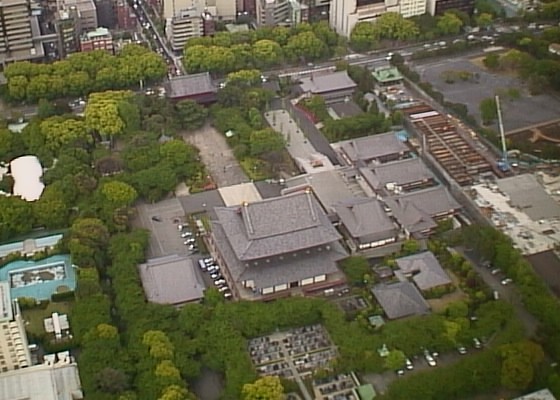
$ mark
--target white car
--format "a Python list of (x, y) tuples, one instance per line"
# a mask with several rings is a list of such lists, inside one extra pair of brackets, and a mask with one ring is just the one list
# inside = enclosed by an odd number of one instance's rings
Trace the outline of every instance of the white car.
[(228, 299), (232, 297), (232, 296), (231, 292), (224, 292), (224, 298)]
[(216, 286), (220, 286), (226, 284), (226, 281), (223, 279), (217, 279), (219, 280), (215, 280), (214, 283)]
[(211, 273), (210, 277), (215, 280), (220, 280), (221, 276), (219, 272), (214, 272), (212, 273)]
[(183, 238), (185, 238), (193, 235), (192, 232), (188, 231), (186, 231), (182, 233), (181, 236)]
[(406, 369), (409, 370), (413, 370), (414, 368), (414, 366), (412, 362), (408, 357), (405, 362)]
[(510, 278), (505, 278), (507, 279), (503, 279), (501, 282), (501, 284), (505, 286), (511, 283), (512, 283), (512, 279)]
[(219, 287), (218, 290), (220, 292), (225, 292), (229, 290), (229, 288), (226, 284), (225, 286)]

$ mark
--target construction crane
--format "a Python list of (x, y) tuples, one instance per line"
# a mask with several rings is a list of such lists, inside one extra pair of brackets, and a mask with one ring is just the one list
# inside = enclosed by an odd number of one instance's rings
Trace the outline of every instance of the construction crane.
[(500, 133), (502, 150), (502, 158), (497, 162), (497, 166), (500, 171), (505, 172), (510, 171), (510, 166), (508, 161), (508, 157), (505, 136), (502, 116), (500, 104), (500, 100), (498, 95), (496, 95), (495, 98), (497, 113), (499, 129)]

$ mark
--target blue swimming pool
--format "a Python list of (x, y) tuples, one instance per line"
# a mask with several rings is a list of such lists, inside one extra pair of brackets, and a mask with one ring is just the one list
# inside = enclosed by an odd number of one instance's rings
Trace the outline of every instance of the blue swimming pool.
[(29, 261), (19, 260), (8, 264), (0, 268), (0, 280), (9, 282), (10, 286), (10, 294), (13, 299), (21, 297), (30, 297), (40, 300), (50, 299), (51, 295), (56, 292), (59, 287), (64, 286), (74, 291), (76, 284), (76, 280), (75, 267), (71, 264), (71, 259), (69, 255), (56, 255), (37, 261)]

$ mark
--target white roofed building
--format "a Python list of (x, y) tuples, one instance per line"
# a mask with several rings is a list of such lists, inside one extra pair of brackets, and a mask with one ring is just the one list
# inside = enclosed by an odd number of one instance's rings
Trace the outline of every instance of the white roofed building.
[(20, 196), (27, 201), (34, 201), (39, 199), (44, 189), (44, 185), (41, 180), (43, 169), (39, 160), (36, 156), (26, 155), (17, 158), (11, 161), (10, 166), (11, 175), (14, 181), (13, 195)]

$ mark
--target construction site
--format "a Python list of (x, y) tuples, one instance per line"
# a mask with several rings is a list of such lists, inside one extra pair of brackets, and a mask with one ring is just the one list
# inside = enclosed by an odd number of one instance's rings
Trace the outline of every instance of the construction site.
[(498, 167), (497, 161), (489, 150), (473, 136), (469, 136), (465, 129), (450, 117), (435, 110), (429, 105), (420, 103), (401, 110), (405, 115), (410, 128), (418, 134), (420, 151), (431, 155), (455, 182), (461, 186), (467, 186), (477, 182), (480, 174), (492, 172), (499, 177), (505, 175)]

